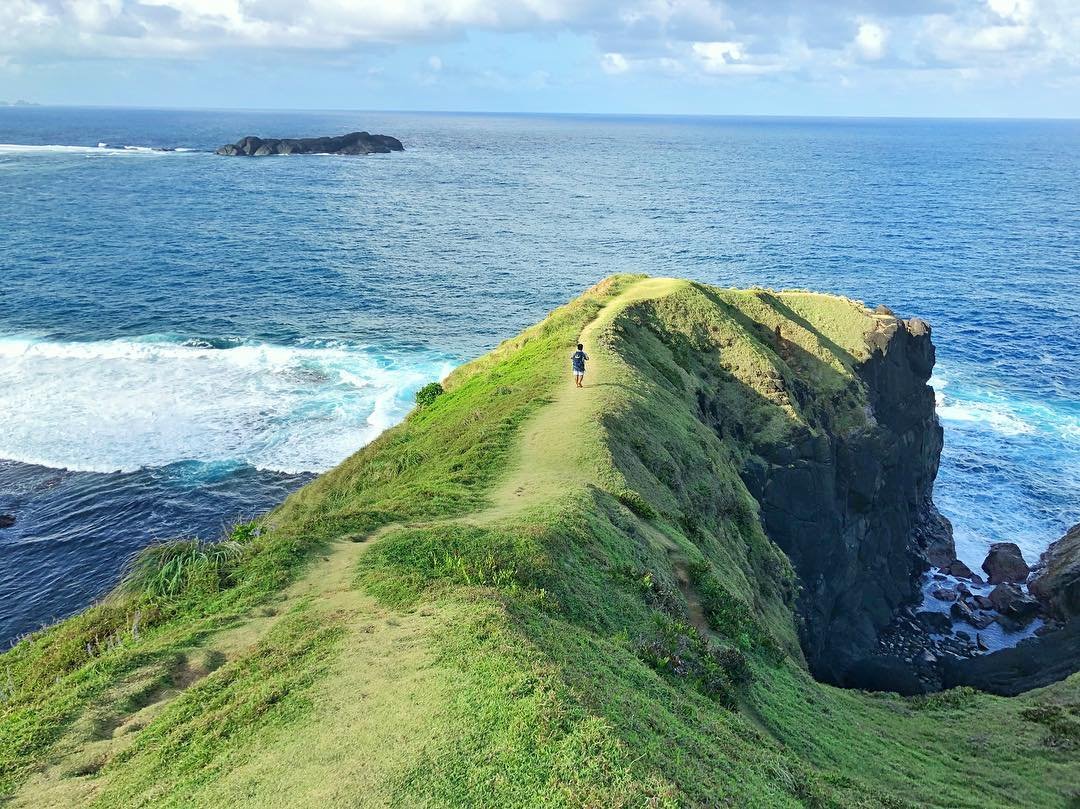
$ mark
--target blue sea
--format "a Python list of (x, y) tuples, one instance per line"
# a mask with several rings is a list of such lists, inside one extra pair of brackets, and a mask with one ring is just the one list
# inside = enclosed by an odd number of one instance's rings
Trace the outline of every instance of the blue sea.
[[(536, 116), (338, 112), (304, 113), (0, 107), (0, 490), (0, 512), (16, 519), (0, 532), (0, 644), (81, 608), (114, 585), (128, 556), (151, 541), (178, 536), (216, 537), (230, 524), (263, 511), (403, 417), (418, 387), (512, 335), (608, 274), (626, 272), (686, 276), (721, 285), (809, 288), (839, 293), (930, 320), (939, 354), (934, 384), (946, 438), (936, 502), (955, 525), (960, 557), (977, 568), (991, 541), (1016, 541), (1031, 562), (1080, 515), (1080, 122)], [(213, 156), (213, 148), (248, 134), (307, 137), (361, 129), (398, 136), (406, 152), (372, 157), (295, 156), (248, 160)]]

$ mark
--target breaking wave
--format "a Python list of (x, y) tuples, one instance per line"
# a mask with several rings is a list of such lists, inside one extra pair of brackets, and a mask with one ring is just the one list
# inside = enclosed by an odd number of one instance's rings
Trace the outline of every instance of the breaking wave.
[(426, 351), (391, 353), (362, 346), (328, 342), (290, 346), (250, 342), (232, 338), (184, 339), (168, 335), (150, 335), (138, 338), (88, 342), (62, 342), (22, 337), (0, 338), (0, 410), (7, 420), (0, 434), (0, 458), (78, 471), (127, 471), (185, 461), (246, 463), (260, 469), (288, 472), (322, 471), (334, 465), (406, 415), (417, 387), (444, 376), (453, 368), (449, 357)]
[(192, 152), (196, 150), (184, 147), (161, 147), (126, 145), (114, 145), (103, 142), (99, 142), (96, 146), (46, 144), (42, 145), (28, 144), (0, 144), (0, 154), (47, 153), (82, 154), (163, 154)]

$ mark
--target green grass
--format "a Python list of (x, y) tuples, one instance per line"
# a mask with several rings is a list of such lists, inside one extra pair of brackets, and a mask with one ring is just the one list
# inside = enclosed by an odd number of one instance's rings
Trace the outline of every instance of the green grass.
[(191, 806), (191, 795), (203, 784), (210, 783), (249, 756), (257, 755), (258, 741), (278, 728), (294, 723), (312, 704), (304, 692), (325, 672), (327, 659), (344, 634), (340, 621), (301, 608), (284, 620), (248, 655), (213, 672), (173, 701), (125, 750), (107, 762), (101, 775), (105, 781), (113, 770), (123, 772), (123, 777), (111, 781), (94, 802), (100, 807)]
[[(864, 336), (882, 320), (854, 301), (808, 293), (721, 290), (697, 284), (626, 276), (611, 279), (486, 356), (457, 370), (405, 420), (256, 523), (235, 528), (224, 545), (178, 542), (147, 550), (113, 597), (0, 655), (0, 791), (15, 805), (324, 806), (1062, 806), (1078, 794), (1078, 678), (1012, 701), (962, 690), (916, 700), (843, 691), (816, 683), (805, 673), (793, 610), (798, 585), (789, 561), (761, 530), (755, 503), (737, 473), (748, 437), (763, 443), (807, 440), (822, 432), (864, 429), (865, 393), (853, 369), (869, 355)], [(593, 358), (583, 391), (570, 388), (566, 357), (580, 338)]]

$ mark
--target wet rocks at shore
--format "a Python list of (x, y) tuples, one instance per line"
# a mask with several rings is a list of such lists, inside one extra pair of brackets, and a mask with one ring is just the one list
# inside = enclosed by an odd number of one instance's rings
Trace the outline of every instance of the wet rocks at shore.
[[(927, 688), (948, 688), (964, 685), (1006, 696), (1014, 695), (1061, 680), (1080, 669), (1080, 554), (1080, 528), (1079, 524), (1051, 546), (1043, 555), (1027, 590), (1018, 582), (1004, 581), (997, 583), (989, 594), (973, 594), (969, 600), (959, 598), (950, 609), (962, 604), (975, 616), (990, 615), (1007, 632), (1016, 632), (1030, 626), (1037, 617), (1043, 620), (1031, 637), (1024, 638), (1014, 647), (990, 651), (977, 634), (974, 654), (939, 654), (937, 666), (919, 668), (917, 631), (903, 638), (911, 668)], [(991, 578), (1027, 576), (1022, 556), (1012, 543), (998, 543), (993, 546), (983, 567)], [(927, 634), (931, 648), (943, 636)], [(924, 619), (916, 623), (916, 628), (925, 632), (928, 621)], [(953, 625), (954, 635), (959, 639), (964, 633)]]
[(981, 568), (987, 573), (989, 584), (1000, 584), (1005, 582), (1020, 583), (1025, 582), (1030, 572), (1030, 568), (1025, 561), (1019, 548), (1015, 543), (1007, 542), (999, 542), (991, 545), (989, 553)]
[[(1039, 602), (1018, 583), (1005, 581), (992, 586), (961, 561), (954, 558), (939, 557), (940, 566), (926, 578), (922, 608), (904, 608), (881, 634), (875, 652), (878, 662), (863, 664), (853, 671), (853, 676), (870, 678), (859, 683), (890, 684), (889, 689), (904, 693), (917, 693), (938, 690), (957, 677), (961, 662), (987, 656), (993, 646), (984, 635), (996, 623), (1007, 634), (1022, 632), (1037, 618), (1045, 617)], [(988, 575), (1020, 578), (1024, 563), (1018, 548), (1010, 543), (996, 543), (983, 566)], [(1042, 635), (1058, 627), (1056, 623), (1036, 626), (1035, 634)], [(1002, 687), (997, 674), (994, 687)]]
[(382, 154), (404, 150), (401, 141), (391, 136), (358, 132), (353, 132), (345, 135), (325, 137), (288, 139), (265, 139), (254, 136), (245, 137), (233, 144), (227, 144), (218, 148), (214, 154), (226, 156), (240, 156), (253, 157), (275, 155), (306, 154), (355, 155)]
[(996, 586), (988, 598), (992, 608), (998, 612), (1022, 623), (1026, 623), (1039, 614), (1040, 608), (1037, 601), (1014, 584), (1003, 583)]

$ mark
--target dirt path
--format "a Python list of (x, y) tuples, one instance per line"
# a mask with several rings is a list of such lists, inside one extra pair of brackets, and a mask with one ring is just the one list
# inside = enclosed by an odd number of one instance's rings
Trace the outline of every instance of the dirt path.
[(597, 481), (595, 458), (601, 457), (597, 425), (602, 393), (605, 386), (616, 382), (619, 370), (616, 358), (608, 353), (596, 339), (626, 306), (638, 301), (662, 297), (687, 283), (676, 279), (648, 278), (637, 282), (606, 304), (595, 319), (584, 328), (579, 338), (591, 358), (582, 390), (574, 386), (569, 364), (572, 346), (566, 346), (567, 362), (566, 382), (559, 390), (554, 401), (544, 407), (525, 425), (515, 459), (506, 478), (492, 493), (490, 506), (467, 519), (482, 522), (499, 520), (554, 498), (567, 489)]

